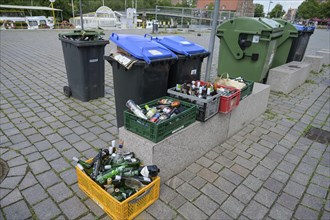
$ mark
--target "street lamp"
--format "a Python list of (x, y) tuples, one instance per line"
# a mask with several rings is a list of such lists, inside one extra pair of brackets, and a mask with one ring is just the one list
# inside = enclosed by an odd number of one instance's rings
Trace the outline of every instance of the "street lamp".
[(269, 3), (269, 5), (267, 14), (269, 17), (269, 12), (271, 3), (274, 3), (270, 0)]

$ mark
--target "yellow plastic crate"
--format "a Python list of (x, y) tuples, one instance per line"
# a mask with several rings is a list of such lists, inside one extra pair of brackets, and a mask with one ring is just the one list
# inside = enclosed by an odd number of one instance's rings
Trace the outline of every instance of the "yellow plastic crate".
[[(156, 177), (152, 182), (145, 187), (140, 190), (130, 197), (122, 202), (120, 202), (114, 198), (82, 171), (76, 166), (76, 170), (79, 188), (83, 191), (101, 207), (112, 219), (121, 220), (132, 219), (141, 213), (145, 209), (149, 206), (159, 198), (160, 186), (160, 177)], [(86, 162), (89, 162), (93, 159), (91, 159)]]

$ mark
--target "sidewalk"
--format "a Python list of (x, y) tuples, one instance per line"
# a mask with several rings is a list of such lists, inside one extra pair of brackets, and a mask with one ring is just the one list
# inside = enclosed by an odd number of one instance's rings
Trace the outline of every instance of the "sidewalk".
[[(99, 148), (108, 147), (117, 134), (111, 66), (106, 62), (106, 97), (86, 103), (64, 97), (62, 90), (67, 81), (61, 45), (56, 31), (1, 31), (1, 69), (0, 150), (1, 159), (7, 162), (9, 169), (7, 176), (0, 184), (0, 219), (110, 219), (101, 209), (78, 188), (72, 157), (90, 158), (94, 156)], [(139, 215), (137, 219), (314, 219), (330, 219), (330, 154), (329, 139), (325, 140), (314, 135), (304, 136), (312, 126), (330, 132), (330, 94), (329, 67), (324, 67), (322, 73), (310, 75), (306, 83), (287, 95), (271, 92), (266, 112), (224, 143), (207, 153), (180, 173), (161, 186), (160, 199)], [(323, 48), (324, 33), (316, 31), (309, 41), (313, 47), (308, 52)], [(205, 44), (202, 37), (198, 39), (201, 45)], [(186, 37), (196, 40), (192, 34)], [(106, 54), (111, 49), (106, 46)]]

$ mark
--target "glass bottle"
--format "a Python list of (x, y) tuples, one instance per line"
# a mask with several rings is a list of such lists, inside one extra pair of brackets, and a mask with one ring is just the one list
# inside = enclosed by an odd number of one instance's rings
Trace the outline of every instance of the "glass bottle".
[(97, 176), (96, 181), (101, 184), (105, 184), (103, 183), (109, 178), (111, 178), (117, 175), (122, 172), (125, 168), (125, 166), (121, 166), (110, 170), (104, 174)]
[(139, 106), (135, 104), (133, 100), (129, 100), (126, 102), (126, 106), (137, 116), (143, 119), (147, 120), (148, 118), (143, 114), (142, 110)]

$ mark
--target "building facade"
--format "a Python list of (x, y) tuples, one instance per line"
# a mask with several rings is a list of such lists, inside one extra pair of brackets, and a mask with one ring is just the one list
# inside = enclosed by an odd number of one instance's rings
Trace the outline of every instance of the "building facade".
[[(229, 11), (236, 12), (237, 16), (252, 16), (254, 15), (254, 11), (253, 0), (221, 0), (220, 3), (220, 10), (223, 11)], [(215, 0), (197, 0), (197, 2), (196, 7), (202, 9), (208, 9), (211, 7), (209, 6), (214, 6)]]

